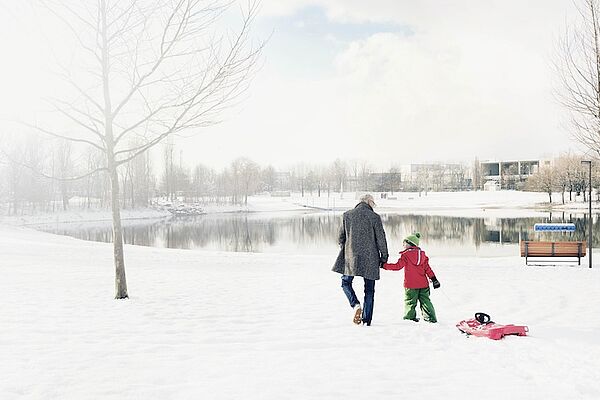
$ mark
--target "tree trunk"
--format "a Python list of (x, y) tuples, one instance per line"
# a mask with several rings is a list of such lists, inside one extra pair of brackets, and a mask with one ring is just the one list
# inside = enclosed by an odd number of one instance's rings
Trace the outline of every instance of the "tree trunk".
[(61, 181), (60, 185), (60, 189), (62, 201), (63, 211), (67, 211), (68, 209), (68, 205), (69, 201), (68, 196), (66, 185), (67, 184), (63, 181)]
[(119, 196), (119, 187), (118, 174), (113, 160), (109, 160), (109, 169), (111, 181), (111, 196), (112, 212), (113, 234), (113, 242), (115, 273), (115, 299), (123, 299), (128, 298), (125, 269), (124, 257), (123, 250), (123, 238), (121, 222)]
[(115, 273), (115, 299), (123, 299), (128, 298), (123, 250), (123, 240), (120, 211), (119, 196), (119, 181), (114, 151), (113, 119), (109, 80), (109, 58), (106, 15), (107, 11), (107, 4), (105, 0), (101, 0), (100, 9), (102, 25), (101, 27), (102, 39), (102, 76), (104, 100), (104, 111), (105, 127), (104, 125), (107, 166), (110, 177), (111, 185), (111, 200), (113, 231), (113, 242)]
[(115, 272), (115, 299), (123, 299), (128, 298), (125, 270), (124, 256), (123, 251), (123, 237), (121, 221), (119, 195), (120, 190), (118, 173), (114, 155), (114, 146), (112, 128), (112, 120), (108, 114), (106, 117), (106, 128), (107, 164), (110, 177), (111, 189), (111, 202), (113, 230), (113, 245)]
[(549, 198), (549, 202), (552, 203), (552, 193), (550, 192), (548, 192)]
[(134, 209), (135, 209), (136, 204), (135, 203), (135, 189), (134, 185), (133, 176), (131, 179), (130, 189), (131, 203), (131, 208)]

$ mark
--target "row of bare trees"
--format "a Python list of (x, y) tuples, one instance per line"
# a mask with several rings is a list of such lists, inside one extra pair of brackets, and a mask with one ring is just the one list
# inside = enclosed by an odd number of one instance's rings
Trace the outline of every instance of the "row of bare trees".
[[(367, 162), (354, 160), (348, 161), (337, 159), (327, 164), (316, 164), (298, 163), (281, 171), (271, 165), (263, 166), (252, 160), (245, 157), (236, 158), (225, 168), (220, 170), (201, 164), (190, 167), (183, 163), (181, 152), (178, 156), (170, 144), (164, 147), (164, 164), (158, 194), (172, 201), (182, 197), (187, 200), (205, 202), (247, 204), (248, 196), (260, 192), (299, 192), (301, 196), (310, 195), (322, 196), (343, 191), (367, 190), (390, 191), (398, 190), (401, 174), (397, 172), (397, 184), (392, 184), (386, 180), (381, 186), (373, 189), (373, 169)], [(390, 171), (398, 170), (391, 167)]]
[[(542, 165), (537, 173), (528, 178), (526, 185), (526, 190), (544, 192), (548, 194), (550, 204), (553, 200), (552, 195), (560, 192), (562, 205), (568, 202), (576, 201), (579, 195), (583, 193), (583, 201), (587, 201), (586, 192), (589, 188), (589, 174), (587, 165), (581, 164), (585, 157), (578, 155), (566, 154), (555, 159), (547, 165)], [(592, 188), (596, 190), (596, 193), (600, 193), (600, 163), (592, 163)]]
[[(404, 190), (415, 191), (443, 190), (448, 183), (459, 191), (466, 180), (467, 168), (456, 165), (450, 169), (434, 164), (422, 164), (410, 181), (395, 166), (384, 172), (375, 172), (366, 161), (337, 159), (329, 164), (315, 165), (299, 163), (283, 173), (272, 166), (262, 166), (248, 158), (237, 158), (221, 171), (202, 164), (188, 166), (182, 162), (182, 152), (176, 152), (172, 142), (166, 142), (162, 149), (163, 164), (159, 169), (148, 152), (127, 162), (119, 171), (119, 202), (121, 208), (137, 208), (150, 206), (157, 198), (219, 204), (247, 204), (248, 196), (261, 192), (298, 192), (302, 195), (319, 196), (346, 191), (372, 191), (391, 192)], [(74, 144), (64, 140), (45, 140), (39, 135), (32, 134), (19, 138), (12, 138), (2, 145), (0, 159), (5, 160), (0, 166), (0, 200), (7, 214), (18, 214), (38, 212), (51, 212), (73, 208), (108, 208), (111, 204), (111, 184), (105, 173), (84, 174), (102, 165), (103, 158), (93, 151), (77, 155)], [(562, 203), (575, 200), (580, 193), (585, 194), (589, 179), (586, 167), (581, 163), (583, 155), (564, 154), (548, 163), (543, 162), (538, 171), (525, 182), (525, 190), (547, 192), (551, 203), (553, 194), (560, 193)], [(593, 189), (600, 187), (600, 163), (593, 163)], [(53, 177), (68, 177), (83, 174), (80, 180), (49, 179)]]
[[(173, 201), (180, 199), (203, 202), (247, 204), (248, 197), (258, 192), (299, 191), (314, 194), (338, 192), (347, 184), (349, 163), (337, 159), (329, 165), (313, 166), (298, 164), (287, 172), (279, 172), (272, 166), (263, 167), (254, 161), (243, 157), (233, 160), (228, 167), (219, 170), (200, 164), (190, 167), (183, 163), (181, 152), (176, 151), (172, 141), (167, 141), (162, 148), (162, 160), (157, 161), (147, 152), (139, 155), (121, 166), (118, 171), (119, 189), (117, 200), (121, 208), (137, 208), (150, 206), (157, 197)], [(112, 204), (111, 183), (107, 175), (98, 171), (104, 164), (104, 156), (93, 150), (86, 150), (68, 140), (47, 138), (40, 134), (31, 133), (18, 135), (5, 135), (0, 150), (0, 203), (5, 205), (4, 213), (13, 215), (73, 209), (109, 208)], [(371, 170), (363, 164), (363, 178), (367, 178)]]
[[(4, 184), (0, 185), (0, 202), (6, 208), (5, 213), (9, 215), (18, 215), (45, 212), (65, 211), (73, 209), (111, 208), (111, 188), (108, 176), (98, 171), (105, 161), (100, 153), (87, 149), (76, 149), (78, 145), (63, 139), (47, 139), (37, 134), (22, 134), (18, 137), (5, 135), (0, 150), (0, 179)], [(156, 180), (152, 171), (152, 164), (148, 154), (143, 154), (122, 165), (118, 172), (120, 186), (119, 207), (133, 208), (148, 206), (155, 193)]]
[[(247, 204), (248, 196), (261, 192), (298, 192), (303, 196), (323, 196), (346, 191), (365, 191), (394, 192), (404, 190), (417, 191), (444, 190), (449, 183), (455, 190), (463, 190), (467, 167), (447, 170), (441, 165), (423, 165), (411, 180), (402, 174), (398, 167), (392, 167), (385, 171), (377, 171), (365, 161), (336, 159), (330, 163), (320, 164), (298, 163), (284, 171), (278, 170), (271, 165), (263, 166), (252, 160), (244, 157), (236, 158), (225, 168), (218, 170), (201, 163), (190, 166), (184, 163), (182, 150), (177, 150), (172, 141), (167, 141), (153, 157), (148, 151), (122, 165), (118, 172), (119, 186), (118, 202), (121, 208), (143, 208), (151, 205), (160, 198), (172, 202), (177, 200), (223, 204)], [(38, 134), (33, 133), (9, 140), (10, 146), (0, 146), (1, 152), (0, 156), (5, 162), (0, 167), (0, 180), (5, 184), (0, 186), (0, 203), (7, 205), (6, 214), (20, 214), (38, 212), (51, 212), (73, 208), (108, 208), (111, 204), (111, 183), (106, 175), (99, 172), (91, 174), (86, 172), (98, 170), (103, 164), (103, 156), (94, 151), (80, 152), (75, 148), (81, 146), (62, 139), (46, 139)], [(81, 179), (60, 179), (82, 175)]]

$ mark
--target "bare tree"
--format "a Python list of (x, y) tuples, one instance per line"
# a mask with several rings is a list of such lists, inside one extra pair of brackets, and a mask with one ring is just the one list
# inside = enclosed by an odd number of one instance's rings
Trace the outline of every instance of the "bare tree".
[(320, 165), (316, 167), (317, 189), (318, 197), (321, 198), (321, 193), (327, 186), (328, 196), (329, 196), (330, 187), (329, 182), (329, 170), (326, 166)]
[(475, 158), (472, 169), (473, 177), (472, 184), (474, 189), (477, 190), (481, 190), (483, 186), (482, 177), (482, 175), (483, 177), (481, 164), (478, 158)]
[(305, 195), (305, 190), (307, 189), (307, 185), (306, 178), (307, 180), (308, 170), (306, 164), (302, 162), (300, 162), (293, 167), (291, 172), (292, 172), (291, 176), (294, 183), (294, 189), (299, 189), (302, 197)]
[(191, 187), (192, 185), (192, 190), (196, 198), (196, 200), (201, 199), (203, 200), (213, 194), (215, 185), (215, 172), (210, 168), (204, 165), (200, 164), (193, 169)]
[(600, 203), (600, 164), (599, 166), (597, 162), (592, 164), (592, 185), (596, 192), (596, 201)]
[(148, 206), (154, 190), (154, 177), (152, 171), (152, 165), (151, 158), (149, 153), (145, 153), (130, 161), (132, 177), (131, 184), (131, 204), (132, 208), (141, 205), (145, 207)]
[(317, 175), (314, 169), (312, 168), (308, 170), (305, 181), (306, 182), (305, 186), (308, 191), (309, 191), (311, 196), (313, 196), (313, 193), (317, 185), (318, 180)]
[(152, 148), (171, 135), (210, 126), (218, 122), (224, 110), (236, 103), (247, 88), (264, 43), (253, 45), (249, 37), (249, 30), (256, 15), (258, 4), (251, 0), (243, 14), (238, 33), (216, 34), (217, 19), (234, 3), (215, 0), (176, 0), (165, 2), (145, 0), (100, 0), (93, 2), (69, 0), (45, 0), (48, 9), (65, 24), (82, 50), (82, 57), (74, 58), (69, 68), (62, 68), (62, 75), (73, 94), (51, 100), (54, 110), (64, 119), (59, 126), (65, 126), (65, 121), (75, 128), (69, 131), (53, 127), (49, 124), (24, 124), (46, 135), (88, 145), (104, 155), (104, 164), (89, 174), (105, 170), (110, 178), (115, 272), (115, 299), (128, 298), (126, 281), (119, 199), (120, 190), (118, 168)]
[(274, 191), (277, 179), (277, 172), (273, 166), (270, 165), (266, 167), (261, 171), (261, 179), (263, 186), (264, 190), (270, 192)]
[(372, 172), (371, 167), (367, 161), (362, 161), (360, 165), (360, 170), (361, 190), (364, 191), (369, 191), (370, 189), (369, 184), (370, 176)]
[[(2, 155), (6, 162), (5, 172), (6, 176), (3, 180), (7, 180), (7, 196), (9, 201), (8, 210), (8, 215), (16, 215), (19, 208), (22, 196), (21, 192), (26, 170), (22, 168), (21, 162), (24, 162), (25, 157), (24, 144), (19, 140), (15, 140), (11, 136), (11, 140), (7, 140), (3, 145)], [(8, 139), (5, 135), (3, 139)]]
[(248, 196), (253, 194), (257, 191), (259, 184), (260, 173), (260, 169), (259, 165), (255, 162), (245, 158), (242, 171), (242, 182), (244, 198), (244, 203), (247, 207), (248, 201)]
[(163, 190), (165, 194), (166, 198), (172, 201), (174, 200), (173, 191), (173, 184), (174, 178), (173, 174), (174, 164), (173, 156), (174, 152), (174, 146), (171, 138), (164, 143), (163, 150), (163, 168), (164, 166), (162, 185), (163, 183)]
[(555, 68), (560, 81), (560, 86), (556, 92), (558, 100), (571, 112), (571, 120), (573, 127), (573, 137), (596, 154), (600, 156), (600, 14), (600, 5), (598, 0), (581, 0), (578, 5), (579, 17), (578, 22), (566, 28), (565, 34), (559, 42), (557, 59), (555, 63)]
[(419, 194), (419, 197), (421, 197), (423, 191), (426, 197), (428, 192), (431, 184), (431, 179), (429, 171), (426, 168), (420, 167), (417, 172), (417, 177), (416, 175), (417, 183), (417, 190)]
[(260, 168), (257, 163), (247, 158), (241, 157), (233, 161), (230, 168), (233, 188), (234, 202), (240, 202), (247, 206), (248, 196), (254, 193), (258, 188)]
[(562, 204), (565, 204), (565, 192), (569, 186), (569, 178), (570, 174), (569, 165), (569, 161), (568, 156), (562, 155), (555, 161), (556, 173), (556, 188), (561, 190), (561, 194)]
[(350, 187), (346, 189), (351, 190), (355, 192), (355, 197), (357, 197), (359, 177), (360, 168), (360, 164), (361, 160), (354, 158), (349, 161), (348, 164), (350, 172), (350, 175), (352, 183), (351, 187)]
[(394, 194), (394, 190), (398, 191), (400, 190), (401, 180), (401, 175), (400, 168), (396, 166), (392, 166), (389, 170), (389, 190), (392, 195)]
[(104, 164), (104, 159), (103, 154), (99, 153), (96, 149), (89, 147), (85, 155), (84, 155), (86, 163), (84, 169), (88, 171), (98, 171), (97, 173), (87, 175), (82, 181), (85, 187), (86, 208), (92, 208), (92, 199), (98, 200), (98, 205), (101, 207), (105, 207), (110, 197), (108, 194), (109, 190), (108, 178), (106, 174), (101, 173), (100, 170)]
[[(134, 208), (137, 206), (147, 206), (151, 195), (153, 177), (152, 172), (150, 157), (149, 153), (144, 153), (126, 163), (121, 169), (120, 173), (122, 186), (123, 200), (123, 207), (126, 208), (129, 201), (129, 208)], [(135, 143), (130, 144), (135, 146)]]
[(560, 155), (555, 161), (554, 160), (556, 188), (562, 190), (562, 203), (565, 204), (565, 192), (569, 191), (569, 201), (572, 201), (572, 192), (575, 191), (580, 190), (581, 181), (585, 180), (586, 172), (581, 163), (582, 157), (569, 153)]
[(347, 178), (348, 168), (346, 162), (338, 158), (333, 163), (331, 167), (334, 180), (335, 180), (335, 189), (339, 192), (341, 197), (343, 196), (344, 188)]
[(520, 180), (520, 174), (519, 176), (520, 171), (518, 169), (518, 165), (514, 163), (507, 164), (501, 165), (501, 188), (504, 189), (515, 190), (517, 184)]
[[(56, 175), (60, 178), (66, 178), (71, 175), (72, 163), (71, 155), (72, 143), (63, 139), (57, 142), (55, 149), (56, 167), (57, 170)], [(59, 179), (59, 185), (63, 210), (66, 211), (69, 207), (69, 198), (70, 182), (64, 179)]]
[(9, 200), (9, 214), (15, 214), (20, 211), (22, 213), (28, 208), (31, 213), (37, 210), (47, 210), (52, 208), (54, 196), (54, 189), (47, 180), (43, 179), (43, 174), (37, 173), (54, 167), (54, 156), (52, 146), (46, 146), (37, 135), (30, 133), (12, 135), (6, 134), (2, 136), (6, 140), (0, 151), (6, 163), (5, 171), (7, 183), (7, 196)]
[(528, 179), (527, 184), (527, 188), (532, 191), (545, 192), (549, 195), (549, 202), (552, 203), (552, 192), (556, 189), (557, 175), (557, 169), (552, 166), (547, 166), (540, 168), (538, 173), (533, 175)]

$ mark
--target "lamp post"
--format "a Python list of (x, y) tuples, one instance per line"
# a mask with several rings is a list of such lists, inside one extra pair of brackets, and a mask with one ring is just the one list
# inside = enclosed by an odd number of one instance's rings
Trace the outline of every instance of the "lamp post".
[(588, 200), (589, 204), (588, 225), (588, 252), (589, 268), (592, 268), (592, 201), (591, 197), (592, 187), (592, 160), (584, 160), (580, 163), (589, 165), (589, 185)]

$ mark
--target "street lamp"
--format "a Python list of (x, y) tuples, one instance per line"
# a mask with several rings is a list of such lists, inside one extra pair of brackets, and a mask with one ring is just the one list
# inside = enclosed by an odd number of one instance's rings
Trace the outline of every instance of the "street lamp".
[(589, 207), (588, 230), (589, 228), (588, 237), (588, 252), (589, 268), (592, 268), (592, 201), (591, 197), (592, 187), (592, 160), (582, 160), (581, 163), (584, 164), (589, 164), (589, 190), (588, 195)]

